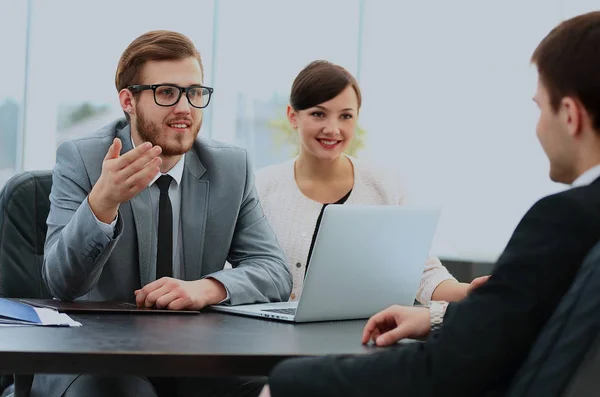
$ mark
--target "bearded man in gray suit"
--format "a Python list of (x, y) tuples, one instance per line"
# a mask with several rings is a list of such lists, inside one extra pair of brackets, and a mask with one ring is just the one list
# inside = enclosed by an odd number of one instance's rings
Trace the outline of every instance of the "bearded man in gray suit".
[[(203, 85), (203, 69), (199, 53), (188, 38), (176, 32), (156, 31), (144, 34), (131, 43), (120, 58), (115, 81), (126, 120), (116, 121), (90, 136), (64, 143), (59, 147), (54, 171), (43, 271), (44, 282), (54, 297), (64, 300), (103, 300), (136, 302), (140, 306), (174, 309), (199, 309), (212, 304), (239, 304), (288, 300), (291, 289), (291, 276), (275, 235), (263, 214), (255, 188), (247, 152), (243, 149), (198, 137), (204, 109), (209, 104), (213, 89)], [(92, 376), (44, 376), (34, 377), (34, 385), (52, 395), (121, 395), (136, 390), (143, 395), (163, 394), (155, 380), (135, 377), (103, 378)], [(206, 380), (197, 387), (188, 387), (185, 395), (213, 395), (214, 384)], [(259, 388), (253, 387), (249, 394), (242, 390), (237, 395), (258, 394)], [(232, 269), (222, 270), (226, 261), (232, 265)], [(241, 385), (232, 381), (233, 390)]]

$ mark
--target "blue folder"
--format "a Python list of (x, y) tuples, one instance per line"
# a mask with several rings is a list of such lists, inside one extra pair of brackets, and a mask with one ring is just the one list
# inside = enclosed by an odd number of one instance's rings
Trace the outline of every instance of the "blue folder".
[(2, 298), (0, 298), (0, 324), (24, 324), (22, 323), (31, 324), (42, 324), (42, 322), (34, 308), (32, 306), (18, 302)]

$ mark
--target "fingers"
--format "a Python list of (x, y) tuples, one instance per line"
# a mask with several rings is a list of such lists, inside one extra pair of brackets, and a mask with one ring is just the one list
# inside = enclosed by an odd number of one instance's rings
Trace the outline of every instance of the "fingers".
[(483, 276), (479, 277), (474, 280), (476, 283), (480, 285), (485, 283), (486, 282), (487, 282), (490, 277), (490, 275), (486, 275), (488, 276)]
[(124, 183), (129, 195), (134, 195), (145, 189), (148, 185), (160, 171), (158, 167), (162, 161), (160, 158), (155, 158), (145, 167), (141, 170), (129, 177)]
[(374, 315), (369, 319), (364, 328), (361, 340), (363, 344), (368, 343), (372, 336), (375, 331), (379, 328), (383, 326), (392, 320), (394, 323), (393, 316), (393, 311), (395, 310), (395, 306), (392, 306)]
[(149, 142), (145, 142), (124, 154), (115, 159), (114, 170), (116, 171), (121, 170), (129, 165), (153, 148), (153, 145)]
[(138, 307), (144, 307), (144, 305), (146, 294), (141, 290), (137, 290), (135, 291), (136, 305)]
[(377, 346), (388, 346), (396, 343), (400, 340), (412, 336), (408, 328), (402, 324), (397, 327), (392, 329), (391, 330), (380, 335), (376, 338), (375, 342)]
[(373, 333), (377, 328), (378, 323), (378, 319), (380, 315), (382, 312), (380, 312), (370, 318), (363, 329), (363, 331), (361, 339), (361, 343), (363, 344), (367, 344), (371, 338), (371, 337)]
[(429, 309), (423, 308), (408, 307), (404, 308), (400, 307), (395, 313), (395, 324), (392, 328), (391, 323), (386, 324), (388, 327), (377, 327), (383, 332), (377, 338), (375, 342), (377, 346), (386, 346), (394, 344), (400, 340), (406, 338), (424, 338), (430, 333), (430, 314)]
[(483, 276), (476, 278), (470, 283), (468, 291), (469, 293), (485, 284), (488, 280), (490, 276), (489, 275), (487, 276)]
[(183, 310), (191, 308), (192, 304), (192, 300), (188, 297), (180, 297), (172, 301), (167, 305), (167, 309), (172, 310)]
[(113, 151), (111, 154), (113, 159), (119, 157), (122, 149), (122, 143), (120, 139), (119, 138), (115, 138), (113, 142)]
[[(179, 284), (172, 279), (166, 277), (159, 280), (162, 284), (159, 288), (154, 287), (160, 283), (156, 282), (149, 284), (141, 290), (136, 291), (136, 302), (139, 307), (154, 307), (162, 309), (166, 308), (170, 310), (181, 310), (190, 308), (193, 306), (193, 302), (191, 298)], [(143, 292), (147, 286), (154, 288), (151, 292)]]
[(148, 295), (152, 292), (160, 288), (165, 284), (166, 278), (162, 278), (152, 282), (148, 284), (139, 290), (135, 291), (136, 299), (136, 303), (138, 307), (145, 307), (145, 302)]
[(159, 288), (147, 294), (144, 302), (144, 306), (148, 308), (153, 307), (155, 306), (158, 299), (163, 296), (167, 295), (167, 294), (172, 291), (166, 286), (164, 285)]
[[(178, 299), (179, 299), (179, 295), (175, 292), (173, 291), (169, 291), (158, 297), (155, 301), (154, 307), (155, 306), (160, 309), (165, 308), (167, 308), (170, 304)], [(154, 292), (158, 293), (161, 292), (165, 292), (164, 287)]]
[(105, 160), (115, 159), (115, 158), (119, 157), (120, 152), (122, 148), (122, 144), (120, 139), (116, 137), (113, 141), (113, 142), (109, 148), (105, 157)]
[(154, 147), (141, 155), (137, 158), (131, 163), (123, 168), (118, 172), (118, 179), (125, 181), (126, 180), (133, 175), (134, 175), (148, 166), (153, 167), (158, 167), (162, 161), (160, 157), (162, 150), (160, 146), (154, 146)]
[(372, 333), (371, 338), (372, 342), (375, 343), (376, 343), (377, 338), (381, 335), (382, 331), (379, 329), (377, 329)]

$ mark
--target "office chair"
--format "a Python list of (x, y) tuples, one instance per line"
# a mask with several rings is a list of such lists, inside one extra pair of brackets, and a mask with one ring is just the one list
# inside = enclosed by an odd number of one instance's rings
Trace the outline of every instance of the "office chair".
[(0, 297), (23, 298), (51, 298), (50, 294), (45, 287), (41, 275), (41, 271), (47, 227), (46, 222), (50, 207), (49, 196), (52, 183), (52, 171), (33, 171), (20, 173), (9, 180), (0, 193)]
[(528, 357), (513, 380), (506, 397), (535, 397), (539, 396), (550, 397), (588, 397), (600, 395), (600, 241), (590, 250), (576, 276), (573, 283), (542, 330), (529, 353)]
[[(46, 220), (50, 208), (49, 197), (52, 181), (52, 171), (33, 171), (20, 173), (9, 180), (0, 193), (0, 297), (13, 298), (51, 298), (50, 294), (44, 285), (41, 275), (45, 240), (47, 231)], [(13, 390), (13, 375), (0, 375), (0, 396), (8, 396)], [(27, 393), (32, 377), (24, 378), (24, 384), (19, 383), (17, 387)]]

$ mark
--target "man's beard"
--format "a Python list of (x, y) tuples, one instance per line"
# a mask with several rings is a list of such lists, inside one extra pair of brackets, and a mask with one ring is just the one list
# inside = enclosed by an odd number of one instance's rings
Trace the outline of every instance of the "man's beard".
[(193, 139), (189, 139), (189, 135), (187, 133), (174, 135), (174, 139), (167, 139), (167, 137), (161, 134), (161, 128), (162, 126), (155, 123), (146, 118), (143, 112), (138, 109), (137, 114), (137, 131), (143, 142), (149, 142), (153, 145), (157, 145), (161, 147), (162, 151), (162, 156), (166, 157), (183, 155), (191, 149), (201, 127), (201, 121), (196, 128), (193, 124), (190, 127), (193, 132)]

